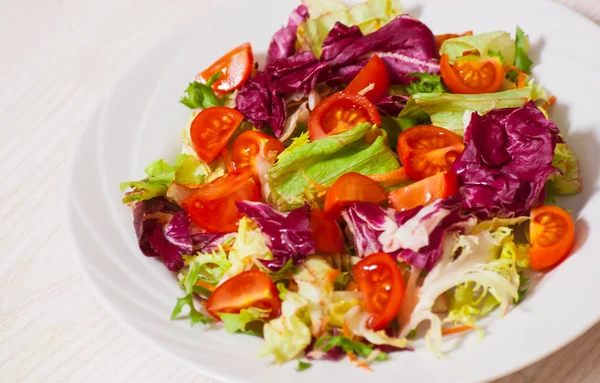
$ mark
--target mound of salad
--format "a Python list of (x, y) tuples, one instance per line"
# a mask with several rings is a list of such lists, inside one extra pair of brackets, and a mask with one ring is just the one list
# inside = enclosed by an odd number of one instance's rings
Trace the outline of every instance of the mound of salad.
[(444, 335), (480, 330), (478, 320), (492, 313), (505, 314), (525, 297), (531, 272), (541, 276), (568, 256), (574, 243), (574, 222), (569, 212), (556, 205), (556, 195), (581, 192), (582, 184), (577, 157), (546, 113), (555, 101), (531, 76), (528, 36), (517, 26), (514, 37), (506, 31), (435, 35), (428, 26), (403, 12), (399, 0), (369, 0), (352, 8), (332, 0), (304, 0), (272, 38), (264, 68), (255, 63), (251, 43), (241, 44), (195, 76), (180, 102), (192, 110), (190, 125), (184, 129), (182, 153), (169, 162), (160, 159), (146, 167), (147, 178), (122, 184), (123, 202), (132, 207), (136, 234), (142, 254), (160, 259), (177, 276), (183, 291), (170, 318), (188, 317), (191, 323), (264, 338), (260, 356), (271, 355), (278, 364), (297, 359), (299, 370), (309, 368), (313, 359), (339, 360), (348, 357), (361, 368), (388, 358), (389, 352), (413, 350), (416, 338), (424, 337), (427, 349), (441, 357)]

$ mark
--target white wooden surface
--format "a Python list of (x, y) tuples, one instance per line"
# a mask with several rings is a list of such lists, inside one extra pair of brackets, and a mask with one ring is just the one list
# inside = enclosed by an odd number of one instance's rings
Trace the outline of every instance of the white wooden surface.
[[(67, 240), (63, 215), (66, 177), (69, 157), (87, 120), (105, 92), (140, 55), (181, 25), (193, 21), (196, 15), (218, 4), (216, 0), (0, 0), (0, 382), (214, 382), (151, 350), (146, 344), (121, 328), (92, 295), (79, 273)], [(600, 324), (573, 343), (550, 357), (498, 382), (599, 382), (600, 375), (600, 329)], [(600, 22), (600, 0), (560, 0), (595, 20)]]

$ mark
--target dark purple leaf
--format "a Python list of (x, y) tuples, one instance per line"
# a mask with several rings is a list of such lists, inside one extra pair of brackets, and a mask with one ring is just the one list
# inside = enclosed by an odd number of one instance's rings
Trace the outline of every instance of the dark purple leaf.
[(262, 232), (267, 238), (267, 244), (273, 255), (273, 260), (262, 260), (262, 262), (270, 271), (278, 271), (290, 261), (291, 259), (296, 266), (305, 260), (306, 256), (315, 252), (315, 242), (311, 231), (309, 218), (310, 216), (310, 209), (308, 205), (302, 207), (294, 210), (286, 214), (278, 212), (268, 205), (260, 202), (242, 201), (244, 202), (235, 202), (238, 210), (256, 223)]
[(417, 268), (430, 270), (442, 255), (442, 238), (447, 231), (464, 231), (475, 223), (475, 218), (470, 216), (462, 216), (459, 211), (461, 205), (459, 200), (450, 198), (443, 200), (438, 200), (425, 207), (419, 207), (401, 212), (390, 209), (386, 209), (374, 204), (358, 203), (346, 208), (342, 214), (353, 236), (357, 256), (363, 257), (376, 252), (385, 252), (398, 260), (407, 262)]
[(268, 76), (270, 85), (279, 92), (284, 93), (300, 93), (307, 94), (315, 87), (318, 78), (322, 72), (327, 70), (328, 66), (326, 62), (319, 61), (312, 52), (305, 51), (286, 58), (275, 60), (265, 68), (265, 72)]
[[(185, 212), (176, 205), (169, 202), (163, 197), (157, 197), (149, 200), (137, 202), (134, 207), (134, 225), (139, 246), (143, 254), (150, 257), (160, 257), (169, 270), (176, 271), (183, 267), (182, 254), (192, 254), (192, 241), (189, 233), (190, 229), (190, 220)], [(169, 221), (166, 225), (162, 223)]]
[(218, 246), (228, 242), (231, 239), (236, 237), (236, 233), (221, 234), (213, 233), (200, 232), (191, 234), (191, 237), (193, 245), (193, 252), (209, 252), (215, 250)]
[(308, 9), (303, 5), (301, 5), (290, 14), (287, 26), (283, 27), (274, 34), (268, 49), (267, 64), (271, 63), (275, 60), (289, 57), (295, 53), (295, 46), (297, 38), (297, 30), (299, 25), (309, 17)]
[(474, 112), (464, 137), (466, 145), (463, 154), (453, 163), (453, 169), (457, 174), (461, 185), (460, 192), (463, 198), (463, 208), (473, 212), (483, 218), (494, 216), (503, 217), (512, 217), (526, 214), (539, 200), (548, 177), (559, 170), (551, 166), (556, 143), (561, 141), (556, 125), (545, 117), (532, 101), (519, 108), (494, 110), (482, 116)]
[(400, 95), (389, 95), (378, 101), (375, 105), (380, 112), (386, 115), (393, 117), (397, 117), (404, 108), (410, 96)]
[(420, 72), (439, 73), (438, 53), (434, 35), (423, 23), (407, 15), (401, 15), (396, 18), (375, 32), (362, 36), (357, 27), (347, 27), (340, 23), (336, 24), (329, 33), (324, 41), (322, 48), (323, 52), (321, 58), (329, 63), (331, 70), (329, 80), (339, 80), (346, 83), (350, 82), (373, 55), (378, 54), (387, 64), (391, 82), (398, 84), (404, 84), (409, 83), (411, 79), (405, 76), (410, 73)]

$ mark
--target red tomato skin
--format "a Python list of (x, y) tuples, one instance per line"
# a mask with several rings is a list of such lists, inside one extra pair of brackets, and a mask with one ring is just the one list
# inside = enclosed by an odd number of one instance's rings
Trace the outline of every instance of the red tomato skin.
[(237, 223), (242, 216), (237, 210), (235, 203), (246, 200), (253, 201), (260, 201), (260, 191), (251, 174), (250, 170), (246, 169), (241, 171), (234, 171), (207, 184), (203, 185), (181, 202), (184, 209), (188, 214), (193, 222), (208, 232), (217, 233), (229, 233), (237, 231)]
[(336, 219), (340, 217), (341, 210), (345, 207), (357, 202), (367, 202), (379, 204), (385, 201), (387, 197), (385, 190), (378, 184), (368, 177), (358, 173), (350, 172), (339, 177), (328, 190), (325, 197), (324, 208), (325, 212)]
[(281, 301), (278, 294), (278, 290), (268, 275), (261, 271), (257, 270), (248, 270), (237, 275), (226, 281), (215, 289), (210, 295), (206, 305), (207, 311), (216, 318), (219, 319), (218, 313), (238, 313), (243, 309), (254, 307), (262, 309), (270, 309), (271, 311), (268, 318), (274, 318), (280, 315)]
[(458, 182), (456, 174), (452, 171), (445, 173), (441, 173), (424, 179), (415, 183), (395, 190), (389, 193), (388, 200), (391, 206), (398, 211), (405, 211), (420, 206), (426, 206), (438, 199), (443, 199), (457, 195), (458, 191)]
[[(446, 86), (452, 93), (463, 94), (476, 94), (493, 93), (497, 91), (503, 83), (505, 75), (504, 70), (500, 61), (494, 58), (475, 60), (463, 60), (459, 63), (455, 63), (454, 66), (450, 64), (448, 54), (442, 54), (440, 61), (440, 73), (443, 81)], [(463, 65), (473, 72), (481, 71), (484, 66), (488, 67), (492, 66), (494, 72), (494, 76), (491, 83), (479, 87), (471, 86), (466, 83), (468, 77), (461, 78), (455, 69), (455, 65)]]
[(335, 219), (317, 207), (311, 209), (310, 221), (311, 229), (315, 242), (315, 247), (317, 252), (336, 253), (343, 253), (345, 250), (343, 233)]
[(529, 249), (529, 253), (531, 268), (538, 271), (546, 270), (561, 263), (569, 254), (573, 248), (575, 231), (574, 222), (570, 214), (563, 209), (557, 206), (550, 206), (546, 205), (532, 209), (531, 213), (530, 232), (530, 237), (531, 245)]
[(391, 323), (398, 313), (402, 305), (404, 299), (405, 291), (404, 279), (400, 270), (396, 263), (389, 254), (383, 253), (375, 253), (367, 256), (357, 263), (353, 268), (353, 274), (359, 290), (363, 295), (363, 301), (365, 308), (371, 315), (367, 323), (367, 327), (375, 331), (383, 330)]
[(372, 83), (374, 85), (373, 89), (363, 94), (367, 99), (373, 103), (375, 103), (380, 100), (388, 94), (390, 83), (387, 67), (384, 61), (378, 55), (374, 55), (366, 65), (361, 70), (358, 74), (345, 90), (346, 91), (352, 93), (359, 93)]
[(229, 52), (220, 58), (206, 69), (196, 75), (195, 79), (197, 82), (205, 84), (210, 78), (218, 72), (221, 72), (221, 77), (213, 83), (211, 88), (217, 95), (222, 96), (236, 89), (239, 89), (249, 78), (253, 70), (254, 62), (251, 43), (244, 43)]
[(208, 164), (212, 163), (222, 152), (233, 135), (245, 117), (239, 112), (234, 109), (226, 107), (212, 107), (200, 111), (191, 123), (190, 132), (190, 137), (193, 148), (201, 159)]

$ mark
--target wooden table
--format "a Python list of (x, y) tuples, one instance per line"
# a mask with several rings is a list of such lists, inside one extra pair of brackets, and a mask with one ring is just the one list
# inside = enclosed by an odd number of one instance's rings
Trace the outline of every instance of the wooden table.
[[(0, 6), (0, 135), (0, 382), (213, 382), (207, 378), (157, 353), (118, 325), (92, 294), (82, 279), (68, 244), (63, 214), (65, 187), (69, 158), (80, 134), (103, 95), (142, 54), (183, 24), (192, 22), (196, 14), (216, 5), (217, 0), (86, 0), (1, 0)], [(600, 329), (599, 324), (570, 345), (546, 359), (499, 382), (596, 382), (600, 381)], [(600, 0), (560, 0), (596, 21), (600, 23)]]

